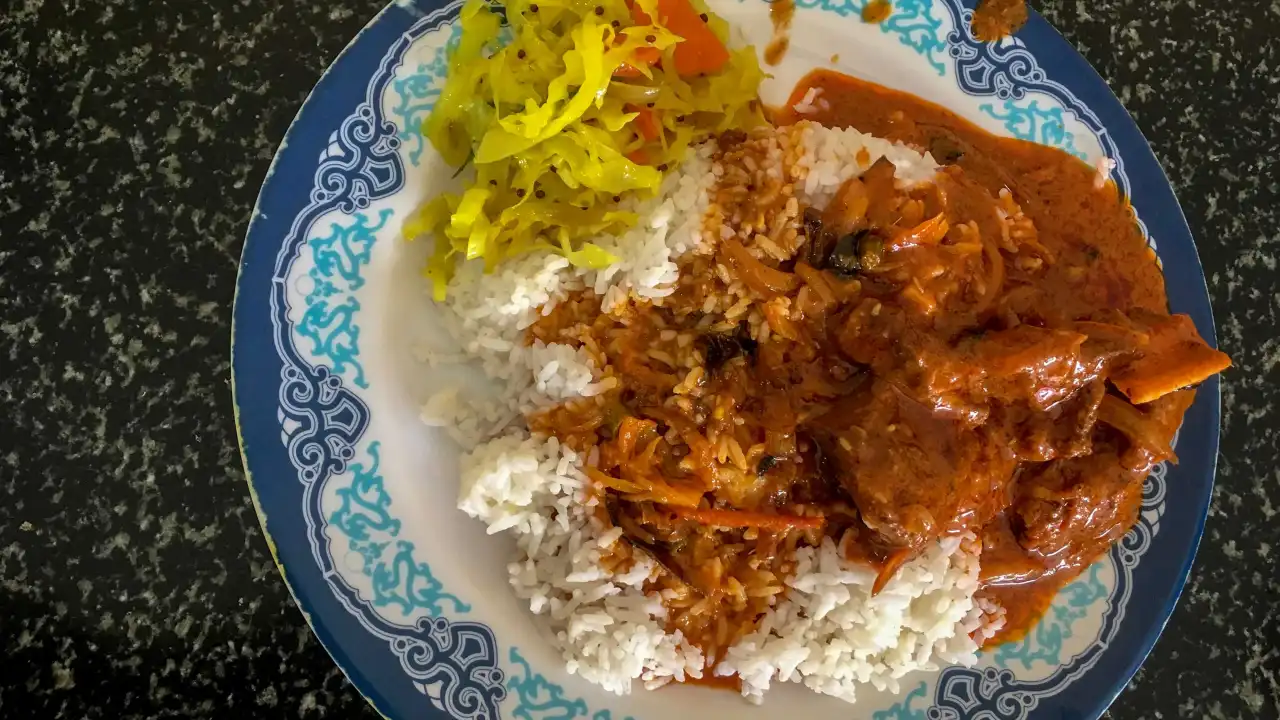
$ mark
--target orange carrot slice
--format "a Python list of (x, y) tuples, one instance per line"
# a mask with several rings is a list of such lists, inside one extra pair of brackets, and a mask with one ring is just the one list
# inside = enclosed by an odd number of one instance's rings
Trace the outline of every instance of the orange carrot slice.
[[(614, 77), (623, 78), (633, 78), (645, 76), (638, 67), (642, 65), (647, 66), (653, 66), (659, 63), (661, 59), (661, 51), (654, 47), (639, 47), (633, 52), (630, 62), (620, 65), (613, 74)], [(620, 33), (618, 37), (625, 40), (625, 34)]]
[(823, 517), (808, 517), (785, 515), (777, 515), (751, 511), (716, 509), (699, 509), (679, 507), (668, 508), (677, 516), (704, 525), (729, 528), (756, 528), (769, 531), (780, 532), (791, 530), (821, 529), (825, 522)]
[(623, 108), (628, 112), (636, 112), (637, 116), (634, 121), (638, 135), (647, 142), (657, 140), (663, 131), (656, 112), (647, 108), (628, 105)]
[(878, 573), (872, 588), (872, 596), (878, 595), (904, 564), (914, 556), (915, 552), (910, 548), (904, 548), (895, 551), (888, 557)]
[(1134, 405), (1146, 404), (1172, 392), (1198, 383), (1230, 367), (1231, 361), (1227, 355), (1208, 346), (1199, 335), (1192, 320), (1184, 315), (1172, 315), (1151, 329), (1150, 338), (1141, 358), (1121, 368), (1111, 375), (1110, 380)]
[(1139, 405), (1151, 402), (1174, 391), (1197, 384), (1231, 366), (1231, 360), (1227, 355), (1199, 341), (1186, 340), (1155, 353), (1153, 347), (1145, 357), (1129, 365), (1111, 376), (1112, 383), (1132, 402)]
[[(658, 0), (659, 22), (673, 33), (681, 37), (682, 41), (675, 46), (674, 57), (677, 73), (683, 76), (714, 73), (720, 70), (728, 61), (730, 57), (728, 50), (688, 0)], [(652, 24), (652, 19), (636, 3), (631, 4), (632, 15), (637, 24), (644, 25)]]

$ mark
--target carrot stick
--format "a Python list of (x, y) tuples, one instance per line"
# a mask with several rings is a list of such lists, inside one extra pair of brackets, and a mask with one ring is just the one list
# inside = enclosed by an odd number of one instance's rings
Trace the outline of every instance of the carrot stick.
[(872, 596), (878, 595), (904, 564), (914, 556), (914, 551), (910, 548), (903, 548), (894, 552), (888, 557), (879, 571), (872, 587)]
[[(714, 73), (720, 70), (730, 59), (729, 51), (687, 0), (658, 0), (657, 6), (660, 23), (673, 33), (681, 37), (682, 41), (675, 45), (674, 56), (677, 73), (683, 76)], [(638, 25), (652, 25), (652, 18), (635, 3), (631, 3), (632, 17)]]
[(625, 458), (631, 457), (642, 433), (656, 428), (656, 424), (651, 421), (645, 420), (632, 416), (627, 416), (620, 421), (615, 438), (615, 445), (621, 456)]
[(649, 501), (667, 506), (686, 507), (692, 508), (697, 506), (703, 497), (703, 491), (694, 488), (674, 486), (664, 481), (655, 479), (650, 481), (648, 487), (637, 492), (624, 495), (624, 498), (632, 502), (642, 502)]
[(1184, 315), (1172, 315), (1151, 329), (1149, 340), (1141, 358), (1114, 372), (1109, 380), (1135, 405), (1146, 404), (1174, 391), (1196, 384), (1230, 367), (1231, 361), (1227, 355), (1208, 346), (1199, 335), (1191, 319)]
[(637, 134), (647, 142), (657, 140), (661, 134), (662, 130), (655, 111), (642, 107), (637, 107), (629, 104), (623, 107), (626, 112), (634, 112), (638, 114), (635, 120)]
[(801, 332), (791, 320), (786, 309), (775, 303), (767, 303), (764, 308), (764, 314), (771, 331), (791, 341), (799, 341)]
[(1111, 379), (1114, 385), (1135, 404), (1146, 404), (1174, 391), (1197, 384), (1231, 366), (1231, 361), (1227, 355), (1206, 345), (1202, 342), (1186, 341), (1167, 349), (1162, 355), (1150, 354), (1113, 375)]
[[(632, 78), (645, 76), (643, 72), (638, 68), (642, 65), (647, 66), (653, 66), (661, 61), (661, 51), (654, 47), (639, 47), (632, 53), (631, 62), (621, 64), (614, 72), (613, 76), (619, 78)], [(618, 38), (625, 38), (625, 34), (619, 34)]]
[(635, 483), (617, 478), (602, 472), (594, 468), (588, 467), (583, 470), (591, 480), (603, 487), (608, 488), (624, 493), (634, 493), (639, 492), (643, 489)]
[(821, 517), (808, 517), (770, 514), (748, 511), (716, 509), (701, 509), (673, 507), (669, 508), (677, 517), (706, 525), (731, 528), (756, 528), (769, 531), (780, 532), (797, 529), (802, 530), (819, 529), (824, 525), (825, 519)]

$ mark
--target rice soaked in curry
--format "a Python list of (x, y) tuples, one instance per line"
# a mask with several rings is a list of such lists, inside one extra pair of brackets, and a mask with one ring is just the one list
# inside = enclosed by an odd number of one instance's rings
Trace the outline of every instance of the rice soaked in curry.
[[(1125, 201), (1093, 169), (1059, 150), (992, 136), (931, 103), (821, 70), (803, 80), (792, 99), (822, 97), (802, 119), (788, 109), (779, 119), (785, 128), (721, 135), (713, 158), (720, 172), (704, 222), (703, 247), (681, 259), (679, 280), (672, 294), (644, 302), (577, 292), (529, 328), (529, 340), (581, 347), (613, 382), (608, 393), (568, 402), (532, 416), (530, 426), (596, 458), (587, 470), (601, 521), (624, 533), (609, 561), (624, 568), (637, 551), (653, 556), (663, 571), (650, 582), (668, 608), (668, 625), (696, 643), (712, 664), (785, 594), (795, 549), (832, 539), (846, 557), (874, 567), (879, 588), (904, 564), (943, 537), (973, 535), (981, 544), (982, 594), (1003, 608), (1009, 623), (993, 643), (1014, 638), (1035, 623), (1056, 590), (1105, 551), (1136, 520), (1144, 477), (1155, 463), (1174, 459), (1171, 442), (1199, 382), (1230, 365), (1226, 356), (1204, 344), (1188, 317), (1169, 315), (1162, 277)], [(805, 180), (798, 163), (806, 121), (856, 129), (927, 150), (944, 167), (930, 183), (904, 184), (887, 161), (871, 162), (821, 207), (804, 207), (795, 190)]]

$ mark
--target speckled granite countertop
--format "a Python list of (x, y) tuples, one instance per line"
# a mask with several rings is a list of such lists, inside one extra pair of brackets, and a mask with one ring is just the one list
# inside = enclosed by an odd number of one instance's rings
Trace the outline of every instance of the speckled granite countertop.
[[(229, 316), (240, 248), (255, 195), (279, 140), (319, 73), (381, 5), (381, 0), (279, 3), (109, 0), (93, 3), (10, 2), (0, 21), (0, 400), (0, 713), (44, 718), (259, 717), (377, 717), (337, 671), (296, 610), (268, 554), (244, 484), (233, 426), (228, 376)], [(1280, 6), (1261, 0), (1214, 3), (1054, 0), (1037, 3), (1111, 84), (1153, 144), (1174, 184), (1196, 235), (1212, 292), (1221, 344), (1237, 362), (1225, 379), (1223, 455), (1206, 534), (1183, 600), (1150, 658), (1110, 712), (1114, 718), (1280, 718), (1280, 442), (1277, 254), (1280, 250), (1280, 140)]]

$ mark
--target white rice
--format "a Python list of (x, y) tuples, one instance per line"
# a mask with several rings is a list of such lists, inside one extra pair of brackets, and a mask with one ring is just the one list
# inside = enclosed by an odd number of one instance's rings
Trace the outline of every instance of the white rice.
[[(504, 431), (522, 418), (523, 413), (570, 398), (595, 395), (611, 387), (609, 379), (596, 383), (596, 369), (584, 350), (559, 343), (545, 344), (537, 340), (531, 345), (486, 333), (482, 327), (468, 344), (466, 353), (473, 366), (478, 366), (491, 379), (501, 384), (496, 398), (482, 397), (460, 398), (458, 388), (445, 389), (432, 396), (421, 408), (420, 417), (425, 424), (444, 428), (463, 448), (469, 448)], [(425, 358), (439, 362), (429, 352)]]
[(913, 561), (904, 565), (877, 595), (871, 595), (877, 573), (867, 566), (848, 562), (829, 538), (818, 548), (802, 548), (796, 552), (797, 567), (785, 598), (766, 615), (758, 629), (734, 645), (715, 669), (721, 675), (739, 674), (744, 695), (757, 702), (774, 681), (801, 682), (812, 690), (855, 702), (858, 686), (868, 683), (877, 689), (898, 693), (898, 679), (915, 670), (937, 670), (940, 662), (973, 665), (978, 647), (969, 634), (983, 625), (984, 612), (972, 599), (978, 583), (978, 557), (962, 548), (959, 537), (942, 540)]
[(459, 508), (487, 524), (489, 534), (509, 529), (516, 535), (519, 557), (508, 566), (511, 583), (518, 597), (527, 600), (532, 613), (545, 617), (568, 669), (614, 693), (627, 694), (636, 678), (650, 689), (687, 676), (700, 677), (705, 663), (701, 652), (679, 634), (664, 632), (665, 609), (658, 594), (645, 594), (642, 584), (655, 572), (655, 561), (644, 555), (624, 574), (611, 575), (600, 563), (601, 554), (620, 539), (621, 530), (604, 531), (583, 493), (586, 481), (581, 472), (582, 458), (553, 438), (544, 440), (516, 431), (484, 444), (463, 456)]
[[(422, 357), (431, 363), (462, 362), (478, 367), (499, 386), (495, 400), (462, 396), (454, 389), (434, 395), (421, 408), (424, 422), (447, 428), (464, 448), (459, 508), (486, 524), (489, 533), (512, 532), (519, 552), (509, 567), (511, 586), (547, 624), (569, 670), (618, 694), (628, 693), (637, 679), (649, 689), (687, 676), (700, 677), (705, 664), (702, 653), (679, 634), (665, 632), (666, 612), (659, 598), (642, 590), (656, 565), (645, 556), (623, 575), (610, 575), (600, 559), (621, 533), (604, 529), (584, 493), (583, 458), (554, 440), (528, 436), (522, 414), (571, 397), (595, 394), (607, 389), (585, 352), (560, 344), (524, 346), (523, 331), (571, 291), (590, 287), (602, 296), (605, 311), (630, 296), (659, 299), (673, 291), (679, 256), (701, 249), (702, 222), (716, 177), (710, 144), (694, 150), (654, 200), (632, 206), (642, 220), (622, 236), (593, 239), (621, 260), (603, 271), (578, 271), (557, 255), (527, 255), (485, 275), (479, 262), (464, 263), (448, 288), (447, 327), (462, 349), (461, 357), (423, 348)], [(978, 560), (950, 539), (905, 566), (879, 595), (870, 596), (874, 572), (843, 560), (832, 544), (800, 551), (786, 597), (766, 616), (758, 630), (727, 650), (716, 671), (741, 675), (744, 695), (757, 702), (773, 682), (801, 682), (815, 690), (853, 702), (860, 683), (891, 690), (905, 673), (953, 662), (972, 664), (977, 646), (969, 634), (980, 629), (983, 609), (974, 604)], [(804, 149), (796, 194), (802, 202), (822, 207), (845, 180), (864, 171), (882, 156), (894, 164), (897, 181), (906, 186), (930, 180), (939, 167), (927, 153), (852, 130), (835, 130), (802, 122)], [(801, 104), (811, 107), (821, 99), (815, 93)]]
[(818, 102), (826, 102), (820, 99), (822, 88), (810, 87), (800, 101), (793, 106), (793, 110), (799, 114), (804, 115), (808, 115), (816, 113), (821, 107)]
[(711, 159), (714, 146), (705, 144), (691, 151), (679, 169), (667, 178), (658, 197), (634, 208), (641, 219), (635, 227), (620, 236), (603, 236), (593, 240), (597, 245), (618, 257), (618, 262), (598, 271), (580, 272), (583, 283), (605, 298), (602, 305), (607, 309), (626, 299), (628, 294), (643, 298), (658, 298), (670, 295), (678, 278), (677, 258), (701, 245), (702, 219), (709, 205), (708, 194), (715, 183)]
[(807, 122), (800, 123), (804, 152), (796, 165), (803, 169), (805, 179), (797, 188), (797, 196), (802, 202), (815, 207), (825, 207), (842, 184), (851, 177), (859, 176), (883, 157), (895, 166), (895, 181), (901, 188), (931, 181), (940, 167), (929, 152), (923, 153), (901, 142), (888, 140), (863, 133), (853, 128), (835, 129)]

